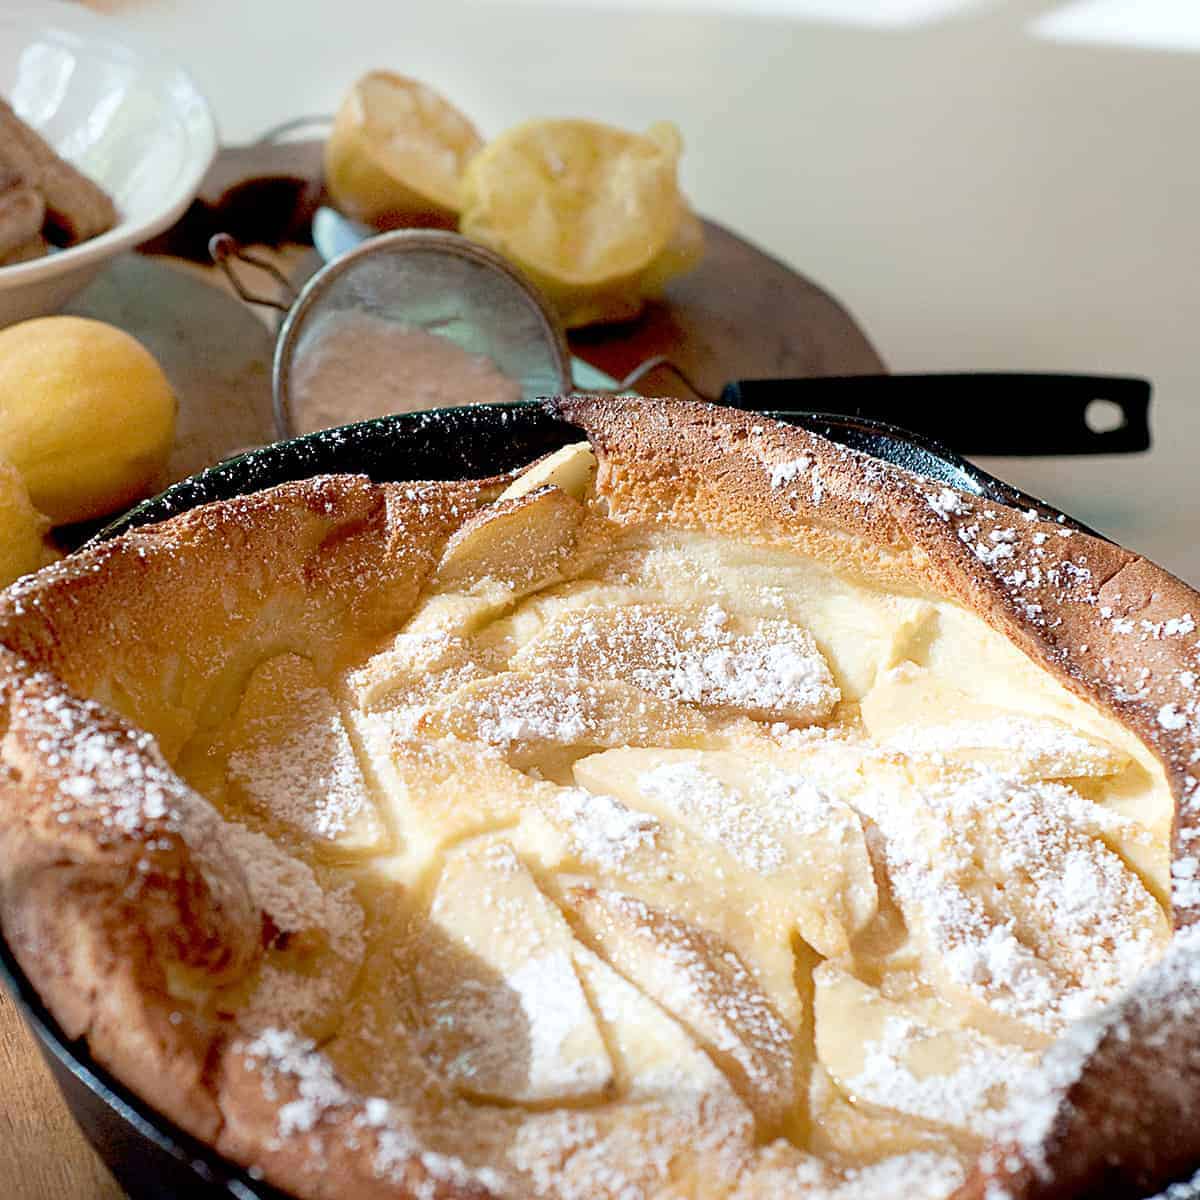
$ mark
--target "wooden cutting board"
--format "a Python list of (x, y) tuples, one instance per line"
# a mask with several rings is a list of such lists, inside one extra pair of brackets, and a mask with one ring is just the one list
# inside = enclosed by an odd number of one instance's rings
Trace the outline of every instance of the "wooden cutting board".
[[(655, 355), (663, 355), (679, 366), (706, 396), (716, 399), (725, 383), (738, 378), (811, 377), (883, 373), (885, 366), (866, 335), (842, 305), (818, 285), (719, 224), (705, 220), (706, 257), (697, 269), (669, 283), (664, 301), (650, 304), (637, 322), (577, 331), (570, 338), (573, 352), (618, 380)], [(640, 393), (689, 397), (693, 393), (671, 372), (658, 370), (638, 383)]]

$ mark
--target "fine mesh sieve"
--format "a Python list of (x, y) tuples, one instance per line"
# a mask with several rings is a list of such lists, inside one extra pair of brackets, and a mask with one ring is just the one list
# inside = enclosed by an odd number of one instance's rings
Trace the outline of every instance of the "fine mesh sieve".
[[(274, 302), (286, 314), (276, 342), (273, 370), (274, 417), (281, 437), (363, 417), (498, 399), (531, 400), (572, 390), (571, 363), (563, 329), (534, 288), (498, 255), (456, 234), (430, 230), (402, 230), (371, 238), (331, 261), (310, 279), (290, 306)], [(214, 238), (210, 251), (244, 298), (255, 303), (274, 303), (244, 292), (228, 261), (235, 256), (262, 268), (263, 261), (240, 253), (232, 239)], [(335, 382), (340, 420), (312, 420), (330, 410), (321, 391)], [(412, 373), (404, 373), (405, 357), (412, 361)]]

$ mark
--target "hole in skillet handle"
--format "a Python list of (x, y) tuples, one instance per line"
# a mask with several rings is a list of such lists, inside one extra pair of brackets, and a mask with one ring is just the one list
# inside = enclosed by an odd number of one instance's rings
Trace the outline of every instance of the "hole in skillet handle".
[[(378, 482), (483, 477), (517, 468), (578, 438), (578, 432), (534, 401), (508, 405), (479, 405), (395, 415), (331, 429), (262, 447), (213, 466), (133, 508), (95, 534), (94, 541), (107, 540), (135, 527), (163, 520), (211, 501), (231, 498), (287, 482), (330, 473), (361, 473)], [(1041, 518), (1096, 536), (1103, 536), (976, 467), (933, 439), (872, 418), (803, 411), (766, 411), (761, 415), (800, 427), (924, 477), (992, 501), (1036, 511)]]
[(1119, 431), (1129, 424), (1125, 411), (1114, 401), (1102, 398), (1096, 398), (1089, 402), (1084, 411), (1084, 420), (1089, 430), (1097, 434), (1102, 434)]

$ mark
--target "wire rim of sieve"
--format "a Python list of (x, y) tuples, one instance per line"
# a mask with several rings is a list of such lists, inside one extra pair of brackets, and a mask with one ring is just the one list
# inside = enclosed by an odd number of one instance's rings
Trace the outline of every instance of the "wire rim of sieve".
[(513, 306), (498, 315), (494, 308), (490, 316), (494, 328), (502, 327), (505, 320), (514, 320), (519, 308), (534, 316), (550, 376), (556, 379), (560, 393), (572, 390), (570, 357), (564, 329), (533, 284), (496, 253), (458, 234), (437, 230), (417, 230), (405, 229), (374, 236), (328, 263), (308, 280), (288, 310), (277, 337), (274, 353), (272, 383), (275, 425), (281, 436), (294, 437), (296, 430), (293, 402), (293, 382), (300, 340), (314, 318), (321, 314), (323, 301), (346, 274), (361, 269), (363, 260), (386, 256), (395, 259), (401, 270), (405, 256), (417, 251), (426, 258), (445, 255), (448, 260), (466, 261), (476, 268), (502, 277), (508, 283)]

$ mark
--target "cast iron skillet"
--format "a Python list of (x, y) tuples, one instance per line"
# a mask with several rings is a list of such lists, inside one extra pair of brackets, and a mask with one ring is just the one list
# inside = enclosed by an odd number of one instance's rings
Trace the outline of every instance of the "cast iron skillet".
[[(346, 472), (365, 473), (377, 482), (482, 477), (515, 468), (581, 437), (580, 433), (534, 403), (509, 406), (477, 406), (387, 417), (278, 443), (223, 462), (137, 506), (97, 535), (99, 541), (213, 501), (320, 474)], [(0, 975), (36, 1040), (78, 1124), (132, 1200), (237, 1198), (241, 1200), (284, 1200), (281, 1193), (236, 1168), (150, 1109), (93, 1060), (82, 1043), (66, 1039), (0, 937)], [(801, 412), (772, 412), (764, 414), (799, 426), (923, 476), (997, 502), (1035, 509), (1041, 517), (1087, 532), (1086, 527), (991, 476), (931, 440), (874, 420)]]

